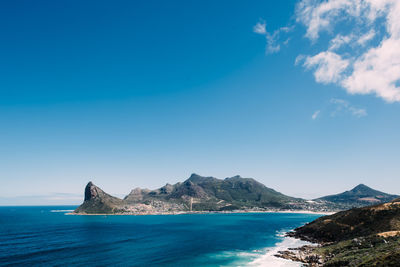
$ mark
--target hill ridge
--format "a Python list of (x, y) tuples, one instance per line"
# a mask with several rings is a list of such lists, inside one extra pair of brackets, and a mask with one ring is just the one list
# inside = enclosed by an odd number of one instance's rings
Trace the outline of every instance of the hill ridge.
[(392, 200), (400, 196), (394, 195), (385, 193), (381, 191), (376, 190), (366, 185), (361, 183), (350, 190), (337, 194), (330, 195), (314, 199), (316, 201), (326, 201), (334, 203), (341, 207), (343, 209), (347, 209), (355, 207), (361, 207), (374, 204), (384, 203)]

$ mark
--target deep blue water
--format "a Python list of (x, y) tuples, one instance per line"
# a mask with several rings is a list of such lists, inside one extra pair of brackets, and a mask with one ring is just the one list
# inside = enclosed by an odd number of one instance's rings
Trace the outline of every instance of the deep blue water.
[(92, 265), (101, 266), (108, 265), (131, 266), (215, 266), (245, 265), (256, 253), (264, 253), (267, 247), (272, 247), (283, 238), (276, 234), (297, 227), (318, 217), (318, 215), (300, 214), (266, 213), (242, 214), (202, 214), (180, 215), (124, 216), (87, 216), (67, 215), (63, 212), (54, 212), (62, 210), (71, 210), (75, 208), (70, 206), (56, 207), (0, 207), (0, 265), (44, 265), (48, 266), (61, 265)]

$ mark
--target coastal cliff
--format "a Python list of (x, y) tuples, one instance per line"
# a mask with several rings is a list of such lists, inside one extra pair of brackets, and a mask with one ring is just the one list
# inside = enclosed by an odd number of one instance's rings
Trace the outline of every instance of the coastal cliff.
[(124, 203), (121, 199), (114, 197), (104, 192), (103, 190), (96, 186), (90, 181), (86, 186), (84, 192), (84, 201), (75, 211), (75, 213), (88, 213), (86, 214), (95, 213), (102, 213), (106, 214), (110, 213), (114, 213), (118, 211)]
[(307, 246), (297, 249), (281, 252), (276, 256), (306, 263), (310, 266), (399, 266), (400, 260), (400, 199), (396, 199), (387, 203), (360, 208), (356, 208), (346, 211), (339, 212), (333, 215), (321, 217), (310, 223), (296, 229), (292, 232), (288, 233), (289, 236), (321, 244), (318, 246)]

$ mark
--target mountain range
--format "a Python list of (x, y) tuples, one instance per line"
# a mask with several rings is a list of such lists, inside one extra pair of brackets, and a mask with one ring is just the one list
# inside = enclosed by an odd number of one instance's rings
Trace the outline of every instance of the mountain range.
[(340, 194), (318, 198), (312, 201), (288, 196), (274, 190), (251, 178), (244, 178), (237, 176), (221, 179), (210, 177), (204, 177), (193, 173), (187, 180), (172, 185), (168, 184), (158, 189), (154, 190), (135, 188), (123, 199), (111, 196), (91, 182), (86, 185), (84, 202), (74, 212), (80, 214), (157, 214), (191, 212), (198, 212), (217, 211), (221, 212), (236, 211), (259, 211), (298, 210), (321, 211), (336, 211), (348, 208), (365, 206), (374, 203), (382, 203), (392, 200), (398, 196), (384, 193), (370, 188), (364, 185), (358, 185), (353, 189)]

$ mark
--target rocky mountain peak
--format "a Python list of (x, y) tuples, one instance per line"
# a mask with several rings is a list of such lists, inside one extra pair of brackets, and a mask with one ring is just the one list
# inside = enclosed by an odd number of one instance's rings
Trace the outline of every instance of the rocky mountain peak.
[(373, 190), (373, 189), (369, 187), (364, 184), (360, 184), (358, 185), (351, 190), (351, 191), (356, 192), (354, 191), (360, 192), (365, 191), (369, 191)]
[(86, 186), (85, 189), (85, 196), (84, 201), (90, 201), (92, 199), (97, 197), (98, 195), (98, 191), (96, 186), (90, 181)]
[(85, 186), (84, 196), (84, 200), (83, 204), (78, 207), (75, 211), (77, 213), (81, 213), (86, 214), (90, 213), (94, 214), (99, 213), (103, 214), (104, 213), (112, 213), (117, 208), (124, 204), (123, 200), (112, 196), (106, 193), (101, 189), (95, 185), (91, 181)]
[(203, 177), (195, 173), (194, 174), (193, 172), (189, 178), (190, 179), (194, 178)]
[(85, 190), (85, 196), (84, 201), (99, 200), (104, 200), (110, 198), (114, 198), (106, 193), (101, 189), (91, 182), (90, 182), (86, 185)]
[(213, 177), (207, 177), (201, 176), (197, 174), (193, 173), (186, 181), (189, 181), (193, 183), (199, 183), (208, 182), (212, 182), (218, 179), (215, 178)]

